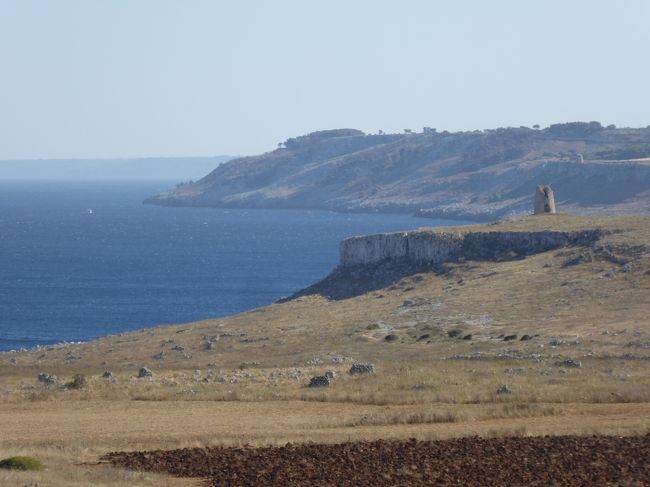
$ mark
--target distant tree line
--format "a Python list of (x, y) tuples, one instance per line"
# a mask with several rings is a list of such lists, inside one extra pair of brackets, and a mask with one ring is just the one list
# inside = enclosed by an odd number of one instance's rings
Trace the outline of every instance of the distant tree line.
[(365, 136), (365, 132), (355, 129), (335, 129), (331, 130), (326, 130), (314, 132), (306, 135), (288, 139), (283, 143), (277, 144), (280, 148), (283, 144), (286, 148), (290, 149), (311, 144), (317, 141), (331, 138), (340, 137)]
[(546, 130), (547, 134), (559, 137), (578, 138), (582, 138), (603, 131), (604, 127), (597, 121), (592, 121), (590, 122), (575, 122), (552, 124)]

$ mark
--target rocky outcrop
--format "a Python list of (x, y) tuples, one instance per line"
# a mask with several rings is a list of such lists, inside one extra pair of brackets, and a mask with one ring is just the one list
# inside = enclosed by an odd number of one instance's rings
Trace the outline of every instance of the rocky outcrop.
[(349, 374), (353, 375), (364, 374), (374, 373), (375, 369), (373, 364), (353, 364), (349, 370)]
[(322, 376), (315, 376), (311, 378), (308, 387), (312, 388), (317, 387), (326, 387), (330, 385), (330, 378), (324, 375)]
[(340, 267), (348, 267), (370, 265), (386, 260), (405, 261), (414, 265), (436, 265), (461, 259), (470, 260), (498, 260), (518, 258), (569, 245), (588, 244), (598, 239), (601, 233), (597, 230), (582, 232), (567, 232), (551, 231), (529, 232), (472, 232), (467, 234), (427, 231), (418, 231), (383, 234), (349, 238), (340, 243)]
[(320, 294), (332, 299), (343, 299), (387, 287), (406, 276), (422, 272), (448, 272), (445, 264), (463, 261), (503, 261), (521, 259), (527, 256), (567, 246), (592, 246), (604, 233), (600, 230), (572, 231), (472, 231), (464, 233), (460, 231), (436, 231), (418, 230), (414, 231), (354, 237), (342, 241), (340, 245), (340, 261), (338, 267), (326, 278), (287, 299), (313, 294)]
[(152, 377), (153, 375), (152, 371), (148, 368), (148, 367), (144, 366), (140, 368), (138, 374), (138, 378), (143, 378)]
[(399, 232), (401, 233), (383, 234), (348, 238), (340, 243), (340, 265), (345, 267), (357, 265), (366, 265), (388, 259), (405, 259), (415, 263), (438, 263), (449, 260), (460, 252), (463, 238), (459, 233), (409, 232)]

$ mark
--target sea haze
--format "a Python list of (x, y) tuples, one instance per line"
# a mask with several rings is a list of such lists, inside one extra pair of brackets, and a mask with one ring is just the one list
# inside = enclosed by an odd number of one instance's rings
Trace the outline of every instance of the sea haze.
[(144, 198), (166, 189), (170, 183), (88, 183), (0, 182), (0, 351), (64, 341), (77, 341), (155, 325), (185, 322), (233, 314), (271, 303), (323, 278), (338, 262), (338, 241), (352, 235), (412, 229), (423, 225), (452, 224), (457, 222), (418, 219), (407, 215), (343, 214), (319, 211), (247, 210), (160, 207), (141, 204)]

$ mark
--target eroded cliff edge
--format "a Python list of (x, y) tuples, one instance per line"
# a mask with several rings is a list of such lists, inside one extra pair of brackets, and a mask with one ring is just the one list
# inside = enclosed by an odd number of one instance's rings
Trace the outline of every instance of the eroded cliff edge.
[(343, 240), (340, 245), (340, 267), (347, 269), (359, 266), (371, 266), (387, 260), (400, 261), (414, 266), (433, 267), (449, 262), (456, 262), (462, 260), (511, 260), (571, 245), (587, 245), (597, 241), (602, 232), (596, 229), (584, 231), (502, 231), (461, 233), (457, 232), (439, 232), (423, 230), (406, 232), (355, 237)]
[(578, 225), (567, 225), (552, 228), (556, 222), (577, 221), (569, 216), (550, 216), (544, 217), (530, 217), (520, 222), (437, 229), (421, 229), (412, 231), (354, 237), (343, 240), (340, 245), (340, 262), (334, 271), (324, 279), (290, 298), (318, 293), (331, 299), (343, 299), (387, 287), (406, 276), (424, 272), (450, 273), (449, 265), (474, 261), (491, 261), (498, 262), (521, 259), (532, 255), (559, 249), (570, 249), (565, 265), (574, 265), (583, 259), (604, 258), (613, 262), (624, 263), (631, 250), (627, 247), (615, 248), (610, 245), (599, 245), (601, 237), (616, 231), (597, 227), (589, 228), (587, 220)]

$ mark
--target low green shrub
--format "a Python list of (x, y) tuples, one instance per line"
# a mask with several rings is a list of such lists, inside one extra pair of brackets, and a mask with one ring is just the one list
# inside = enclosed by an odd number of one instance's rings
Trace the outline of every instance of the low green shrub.
[(455, 338), (459, 337), (462, 333), (462, 331), (458, 329), (452, 329), (447, 332), (448, 337), (451, 338)]
[(13, 470), (30, 471), (42, 470), (44, 467), (42, 463), (38, 460), (30, 457), (24, 456), (15, 456), (0, 460), (0, 468), (5, 469)]

